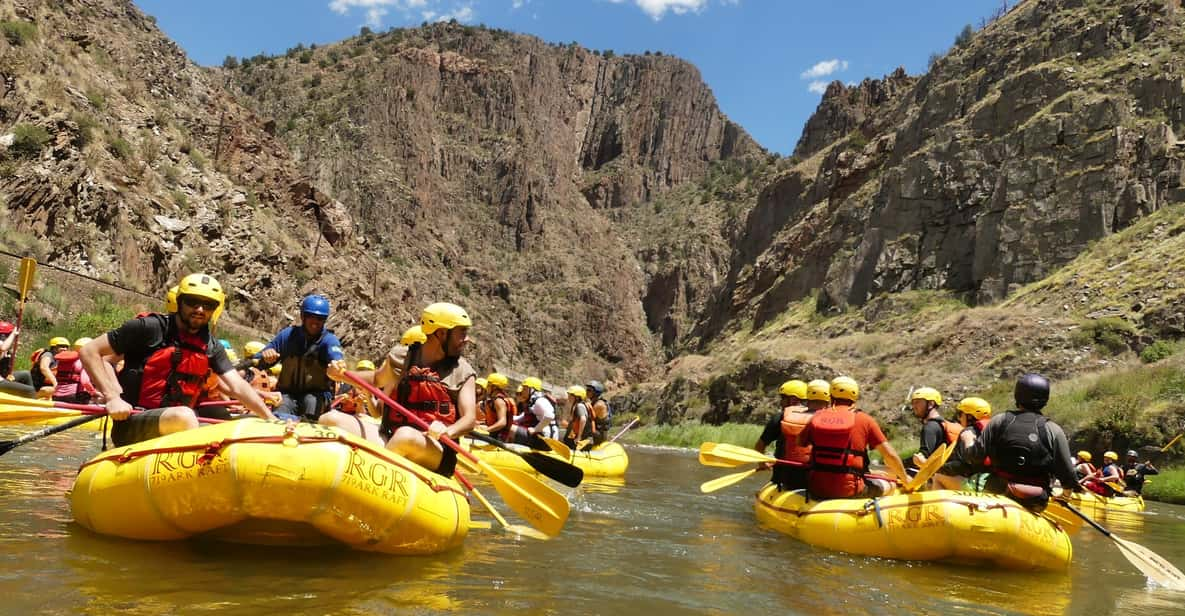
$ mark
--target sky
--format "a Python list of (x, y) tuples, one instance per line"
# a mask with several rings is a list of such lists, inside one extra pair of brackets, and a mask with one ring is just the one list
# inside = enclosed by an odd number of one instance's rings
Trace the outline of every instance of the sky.
[(944, 53), (967, 23), (975, 28), (1005, 0), (841, 0), (445, 0), (133, 0), (200, 65), (217, 65), (228, 56), (276, 55), (297, 44), (325, 44), (356, 35), (364, 25), (376, 31), (454, 18), (465, 24), (490, 26), (536, 36), (550, 42), (578, 43), (587, 48), (624, 54), (659, 51), (686, 59), (697, 66), (724, 113), (768, 149), (789, 156), (830, 80), (856, 84), (866, 78), (880, 78), (902, 65), (910, 75), (924, 73), (931, 53)]

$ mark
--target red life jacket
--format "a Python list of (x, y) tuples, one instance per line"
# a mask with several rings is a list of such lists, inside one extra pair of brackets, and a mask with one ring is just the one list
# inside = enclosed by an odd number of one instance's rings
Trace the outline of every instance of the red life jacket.
[(867, 450), (856, 451), (852, 449), (852, 433), (856, 425), (856, 411), (850, 408), (832, 407), (816, 412), (810, 421), (812, 446), (810, 457), (811, 467), (809, 478), (810, 493), (820, 498), (839, 498), (853, 496), (863, 490), (863, 475), (867, 465)]
[(124, 392), (121, 396), (133, 405), (148, 409), (176, 406), (194, 407), (205, 388), (211, 370), (208, 353), (210, 340), (208, 331), (204, 329), (197, 335), (179, 331), (173, 317), (153, 313), (143, 318), (156, 320), (165, 331), (159, 345), (125, 357), (125, 367), (118, 377)]
[(54, 358), (57, 363), (55, 370), (55, 374), (59, 385), (66, 384), (76, 384), (81, 382), (81, 372), (78, 367), (79, 352), (68, 350), (57, 353)]
[(811, 413), (806, 412), (806, 407), (798, 406), (784, 407), (781, 423), (781, 432), (784, 443), (784, 451), (785, 459), (805, 463), (810, 462), (812, 446), (808, 445), (798, 446), (798, 436), (810, 422), (812, 417)]
[(516, 402), (503, 392), (499, 391), (492, 399), (487, 399), (488, 404), (487, 415), (487, 426), (497, 422), (497, 417), (496, 400), (502, 400), (506, 415), (506, 426), (495, 436), (502, 440), (509, 440), (513, 435), (513, 419), (516, 409)]
[(488, 425), (494, 423), (497, 419), (495, 410), (493, 407), (493, 399), (487, 398), (477, 401), (476, 406), (476, 418), (479, 424)]
[[(403, 407), (429, 423), (437, 419), (448, 426), (457, 420), (457, 410), (456, 405), (437, 372), (431, 367), (414, 366), (409, 368), (397, 387), (397, 400)], [(396, 409), (388, 409), (387, 419), (395, 425), (410, 424)]]

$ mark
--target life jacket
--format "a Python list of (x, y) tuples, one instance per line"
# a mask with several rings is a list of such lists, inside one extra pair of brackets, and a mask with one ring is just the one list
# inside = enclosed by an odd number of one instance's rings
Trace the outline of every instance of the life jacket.
[(273, 383), (269, 377), (267, 371), (250, 366), (247, 370), (248, 382), (253, 388), (259, 391), (272, 391)]
[(211, 370), (209, 359), (210, 338), (208, 330), (204, 328), (198, 335), (179, 331), (174, 317), (154, 313), (142, 318), (156, 320), (164, 330), (162, 340), (156, 345), (133, 357), (125, 355), (125, 366), (118, 376), (123, 392), (121, 397), (135, 406), (151, 409), (173, 406), (187, 406), (192, 408), (205, 389)]
[[(568, 426), (562, 440), (571, 441), (583, 440), (591, 437), (594, 433), (592, 411), (587, 402), (578, 402), (573, 408), (572, 416), (569, 420)], [(581, 406), (585, 407), (586, 418), (580, 434), (576, 435), (572, 434), (573, 424), (576, 418), (576, 409)]]
[(781, 424), (781, 433), (784, 443), (784, 451), (785, 459), (805, 463), (810, 462), (812, 446), (808, 445), (798, 446), (798, 436), (810, 422), (813, 415), (807, 411), (806, 407), (800, 406), (791, 406), (783, 409)]
[(949, 445), (957, 444), (959, 435), (964, 428), (965, 427), (958, 423), (939, 418), (931, 418), (927, 420), (938, 422), (945, 432), (946, 443)]
[[(604, 398), (597, 398), (599, 399), (590, 406), (590, 412), (593, 416), (592, 419), (595, 425), (597, 433), (602, 434), (609, 430), (612, 424), (613, 414), (613, 409), (608, 400)], [(592, 411), (595, 406), (596, 402), (602, 402), (605, 406), (606, 412), (605, 417), (598, 419)]]
[[(323, 330), (320, 336), (314, 341), (304, 340), (307, 346), (302, 353), (286, 356), (281, 361), (282, 369), (277, 386), (277, 390), (291, 394), (298, 394), (324, 392), (332, 391), (333, 381), (327, 375), (327, 364), (320, 359), (321, 339), (328, 330)], [(291, 335), (285, 346), (293, 344)], [(300, 329), (297, 325), (292, 328)]]
[(1048, 487), (1050, 474), (1054, 461), (1052, 440), (1045, 425), (1048, 419), (1039, 413), (1027, 411), (1008, 411), (1009, 416), (996, 439), (995, 452), (992, 462), (994, 472), (1009, 481), (1034, 486)]
[(497, 417), (496, 400), (503, 400), (506, 417), (506, 424), (500, 432), (494, 436), (505, 441), (513, 437), (513, 419), (516, 409), (516, 403), (512, 398), (503, 392), (499, 391), (493, 398), (487, 398), (487, 426), (491, 425), (497, 422)]
[[(38, 348), (30, 356), (31, 363), (30, 374), (34, 388), (39, 389), (46, 386), (46, 380), (40, 369), (40, 360), (44, 354), (49, 351), (44, 348)], [(57, 365), (56, 359), (51, 359), (50, 368), (51, 371), (56, 371)]]
[(529, 429), (535, 426), (539, 423), (539, 419), (535, 414), (533, 410), (534, 405), (540, 397), (546, 398), (553, 407), (553, 412), (555, 412), (560, 408), (555, 397), (546, 391), (535, 391), (531, 395), (525, 405), (525, 409), (514, 424)]
[(820, 498), (848, 497), (860, 492), (863, 476), (868, 465), (867, 450), (852, 450), (852, 433), (855, 428), (857, 410), (851, 408), (832, 407), (815, 412), (810, 422), (812, 446), (810, 457), (811, 468), (809, 476), (810, 492)]
[[(427, 366), (406, 366), (396, 390), (396, 402), (429, 424), (437, 419), (448, 426), (457, 420), (457, 406), (435, 369)], [(411, 423), (396, 409), (387, 409), (382, 421), (382, 431), (391, 433), (399, 426)], [(410, 353), (407, 363), (411, 363)]]
[(492, 399), (486, 397), (476, 402), (476, 418), (477, 422), (483, 425), (488, 425), (496, 421), (496, 413), (492, 407)]
[(54, 371), (59, 385), (66, 384), (77, 384), (81, 382), (81, 371), (79, 368), (78, 361), (80, 356), (77, 351), (68, 350), (57, 353), (54, 357), (56, 365)]

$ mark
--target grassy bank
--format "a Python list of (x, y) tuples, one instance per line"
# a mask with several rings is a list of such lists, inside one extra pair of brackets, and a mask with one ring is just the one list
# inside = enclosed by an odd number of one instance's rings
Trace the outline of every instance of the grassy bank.
[(629, 442), (641, 444), (691, 448), (696, 449), (704, 442), (719, 442), (751, 447), (760, 435), (763, 427), (750, 424), (737, 424), (709, 425), (694, 421), (675, 425), (649, 425), (632, 430), (621, 438)]
[(1185, 504), (1185, 470), (1179, 469), (1162, 470), (1160, 475), (1148, 477), (1143, 490), (1145, 499), (1177, 504)]

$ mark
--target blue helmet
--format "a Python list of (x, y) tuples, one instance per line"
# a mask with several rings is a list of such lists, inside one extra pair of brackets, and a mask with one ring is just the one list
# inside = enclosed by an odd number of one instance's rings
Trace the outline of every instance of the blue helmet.
[(328, 318), (330, 314), (330, 303), (328, 299), (321, 295), (314, 294), (305, 297), (300, 304), (300, 310), (302, 314), (306, 314)]
[(219, 340), (219, 342), (224, 349), (229, 350), (232, 348), (230, 341), (224, 338)]

